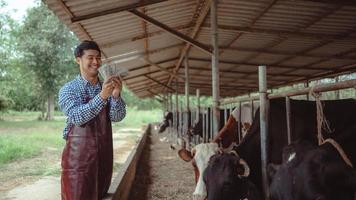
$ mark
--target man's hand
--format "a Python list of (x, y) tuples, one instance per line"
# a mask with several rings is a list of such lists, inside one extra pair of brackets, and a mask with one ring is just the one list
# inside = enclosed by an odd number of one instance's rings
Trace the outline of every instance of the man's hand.
[(106, 80), (105, 80), (102, 86), (102, 89), (99, 95), (100, 95), (102, 99), (107, 100), (108, 98), (113, 92), (115, 85), (114, 87), (114, 82), (112, 81), (113, 77), (110, 77)]
[(116, 99), (119, 97), (122, 89), (122, 83), (119, 77), (113, 77), (111, 80), (113, 83), (114, 88), (112, 92), (112, 97)]

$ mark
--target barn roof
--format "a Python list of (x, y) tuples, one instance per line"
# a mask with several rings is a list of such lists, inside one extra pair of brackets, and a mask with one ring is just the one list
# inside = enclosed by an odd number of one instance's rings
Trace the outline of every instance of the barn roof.
[[(220, 97), (234, 96), (258, 90), (257, 70), (259, 65), (267, 65), (268, 88), (275, 87), (338, 74), (356, 71), (356, 1), (346, 0), (219, 0), (217, 9), (218, 19), (220, 86)], [(212, 86), (211, 63), (211, 55), (210, 0), (42, 0), (81, 40), (90, 39), (97, 41), (104, 54), (105, 62), (127, 69), (130, 73), (123, 80), (130, 90), (140, 97), (151, 97), (178, 89), (178, 93), (184, 94), (184, 64), (183, 60), (185, 53), (189, 51), (190, 89), (191, 94), (195, 94), (195, 89), (199, 88), (202, 95), (211, 96)]]

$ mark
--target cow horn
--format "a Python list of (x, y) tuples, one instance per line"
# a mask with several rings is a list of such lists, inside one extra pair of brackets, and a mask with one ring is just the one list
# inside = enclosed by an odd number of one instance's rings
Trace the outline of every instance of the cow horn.
[(250, 173), (250, 169), (248, 165), (245, 160), (244, 161), (241, 157), (239, 161), (239, 162), (244, 168), (244, 173), (241, 175), (239, 175), (240, 179), (242, 177), (248, 177)]
[(240, 159), (240, 157), (236, 151), (235, 150), (231, 150), (230, 153), (234, 155), (238, 158)]

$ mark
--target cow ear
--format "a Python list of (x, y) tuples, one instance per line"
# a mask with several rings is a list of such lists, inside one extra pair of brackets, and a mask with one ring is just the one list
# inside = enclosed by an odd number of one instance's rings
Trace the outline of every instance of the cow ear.
[(280, 165), (276, 165), (276, 164), (275, 164), (272, 163), (268, 164), (268, 170), (267, 168), (268, 175), (271, 179), (272, 178), (278, 170), (280, 167)]
[(191, 152), (185, 149), (180, 149), (178, 152), (179, 157), (183, 160), (187, 162), (190, 162), (191, 161), (193, 157)]

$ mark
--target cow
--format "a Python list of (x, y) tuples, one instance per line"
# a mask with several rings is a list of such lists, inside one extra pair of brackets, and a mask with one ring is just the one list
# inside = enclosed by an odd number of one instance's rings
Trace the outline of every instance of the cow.
[(244, 104), (240, 107), (242, 108), (236, 107), (231, 113), (227, 121), (213, 140), (213, 142), (221, 143), (222, 147), (225, 148), (229, 147), (232, 143), (239, 143), (238, 130), (238, 126), (241, 126), (241, 136), (244, 137), (251, 126), (253, 117), (252, 114), (253, 113), (252, 108), (249, 104)]
[[(238, 131), (238, 127), (240, 124), (241, 128), (242, 138), (246, 134), (250, 127), (252, 123), (253, 116), (252, 115), (252, 107), (248, 104), (243, 104), (240, 109), (236, 106), (231, 113), (227, 112), (229, 116), (225, 124), (224, 110), (220, 110), (220, 130), (216, 137), (213, 140), (213, 142), (220, 143), (223, 148), (227, 148), (233, 143), (239, 143)], [(203, 137), (203, 127), (202, 118), (203, 120), (202, 114), (199, 114), (199, 118), (193, 122), (192, 126), (189, 130), (192, 135), (198, 135)], [(208, 127), (208, 133), (210, 130), (210, 123)], [(210, 122), (210, 115), (208, 115), (208, 119)], [(241, 116), (241, 121), (240, 119)]]
[(203, 176), (200, 175), (208, 165), (209, 158), (213, 155), (219, 152), (219, 148), (217, 143), (201, 143), (192, 148), (192, 152), (188, 151), (184, 148), (178, 151), (179, 156), (185, 161), (188, 162), (192, 161), (195, 177), (196, 187), (193, 194), (193, 198), (197, 200), (202, 200), (205, 198), (206, 194), (206, 190), (205, 185), (203, 181)]
[(160, 124), (159, 129), (159, 133), (163, 133), (167, 127), (171, 124), (172, 124), (173, 118), (173, 114), (174, 113), (170, 112), (167, 111), (164, 116), (164, 118), (163, 123)]
[[(232, 190), (239, 186), (244, 185), (248, 189), (247, 184), (254, 186), (259, 193), (262, 194), (261, 150), (260, 143), (260, 123), (259, 110), (257, 110), (251, 127), (240, 143), (232, 149), (237, 153), (239, 159), (243, 159), (246, 163), (250, 172), (248, 177), (230, 176), (228, 173), (218, 174), (214, 172), (225, 165), (217, 163), (212, 170), (206, 172), (204, 176), (211, 180), (222, 179), (229, 183), (234, 183), (221, 187), (221, 182), (213, 182), (206, 186), (207, 194), (217, 193), (221, 193), (220, 189), (228, 190)], [(268, 157), (270, 162), (277, 164), (282, 163), (282, 153), (283, 147), (287, 145), (287, 126), (286, 117), (285, 98), (276, 99), (270, 100), (268, 118), (269, 124), (268, 147), (269, 145)], [(317, 130), (316, 113), (316, 105), (314, 101), (295, 100), (291, 100), (291, 138), (294, 140), (300, 139), (310, 141), (316, 145), (317, 139), (316, 134)], [(325, 138), (334, 137), (345, 127), (349, 127), (356, 123), (354, 115), (356, 108), (356, 104), (353, 98), (348, 100), (343, 100), (323, 101), (324, 108), (324, 115), (329, 122), (332, 132), (328, 134), (325, 130), (321, 131)], [(249, 194), (250, 191), (240, 192), (238, 196), (243, 196), (243, 194)], [(213, 198), (213, 200), (219, 200), (222, 198)], [(236, 180), (241, 181), (236, 185)], [(248, 181), (244, 181), (247, 177)], [(258, 197), (263, 199), (261, 195)]]
[(342, 133), (337, 135), (334, 139), (328, 138), (319, 146), (307, 141), (299, 141), (286, 147), (283, 153), (283, 161), (282, 165), (276, 165), (270, 164), (268, 172), (271, 177), (271, 183), (270, 188), (272, 200), (331, 200), (335, 199), (354, 200), (354, 196), (356, 191), (356, 171), (353, 167), (356, 156), (356, 149), (354, 148), (356, 140), (356, 124), (350, 127), (346, 127)]

